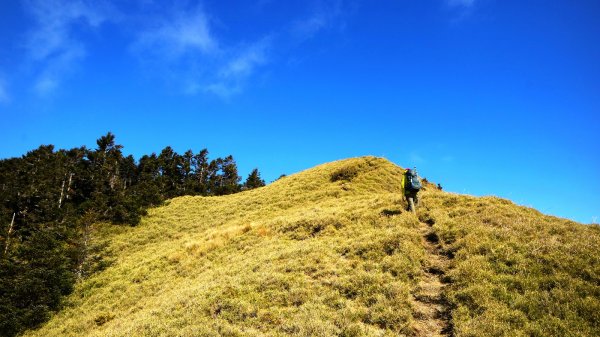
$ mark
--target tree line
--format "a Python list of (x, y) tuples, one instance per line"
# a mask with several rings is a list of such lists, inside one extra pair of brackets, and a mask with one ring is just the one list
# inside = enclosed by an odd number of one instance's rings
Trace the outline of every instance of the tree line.
[(195, 154), (190, 149), (181, 155), (168, 146), (158, 154), (144, 155), (136, 162), (132, 155), (124, 156), (121, 145), (115, 144), (115, 135), (110, 132), (97, 140), (97, 149), (83, 147), (55, 151), (54, 145), (43, 145), (21, 157), (0, 160), (0, 336), (13, 336), (27, 329), (36, 327), (47, 319), (50, 313), (60, 307), (62, 297), (71, 292), (75, 282), (104, 267), (102, 248), (92, 240), (93, 224), (101, 222), (136, 225), (149, 207), (160, 205), (166, 199), (186, 195), (219, 196), (265, 186), (258, 169), (253, 169), (243, 184), (233, 156), (209, 160), (206, 148)]

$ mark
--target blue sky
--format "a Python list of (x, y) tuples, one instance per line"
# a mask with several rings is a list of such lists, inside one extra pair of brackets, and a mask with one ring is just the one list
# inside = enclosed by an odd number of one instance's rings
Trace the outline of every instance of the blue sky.
[(171, 145), (179, 152), (208, 148), (212, 157), (234, 155), (243, 176), (256, 166), (267, 181), (323, 163), (343, 158), (366, 155), (384, 156), (402, 166), (417, 166), (421, 175), (442, 184), (447, 191), (477, 195), (498, 195), (546, 213), (587, 223), (600, 221), (600, 1), (399, 0), (391, 1), (331, 0), (286, 1), (268, 0), (226, 2), (222, 1), (84, 0), (0, 1), (0, 158), (20, 156), (44, 143), (63, 148), (95, 145), (95, 139), (112, 130), (126, 153), (139, 157)]

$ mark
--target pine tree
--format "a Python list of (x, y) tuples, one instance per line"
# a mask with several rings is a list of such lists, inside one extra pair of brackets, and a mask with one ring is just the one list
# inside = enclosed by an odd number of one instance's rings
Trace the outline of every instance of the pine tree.
[(160, 176), (158, 159), (155, 153), (153, 153), (149, 156), (145, 155), (140, 159), (138, 167), (138, 183), (134, 188), (134, 193), (140, 200), (143, 206), (155, 206), (160, 204), (163, 200), (163, 196), (161, 192), (159, 181)]
[(194, 156), (193, 164), (194, 178), (197, 181), (194, 185), (194, 193), (202, 195), (208, 195), (210, 189), (209, 184), (209, 176), (210, 178), (208, 155), (208, 149), (204, 149)]
[(238, 174), (237, 165), (235, 161), (231, 155), (222, 160), (220, 169), (221, 171), (221, 185), (219, 190), (218, 195), (223, 195), (235, 193), (240, 191), (241, 187), (239, 184), (241, 178)]
[(257, 168), (255, 168), (248, 176), (244, 184), (244, 189), (252, 189), (261, 187), (265, 186), (265, 183), (263, 179), (261, 179), (260, 174)]
[[(84, 278), (104, 265), (102, 258), (103, 248), (94, 241), (94, 224), (100, 221), (107, 221), (117, 224), (137, 224), (147, 207), (160, 205), (165, 199), (181, 195), (224, 195), (238, 192), (241, 188), (236, 162), (232, 156), (209, 161), (206, 148), (195, 154), (190, 150), (180, 156), (169, 146), (159, 154), (143, 155), (137, 164), (133, 156), (123, 157), (122, 145), (116, 144), (116, 136), (110, 132), (96, 140), (97, 148), (92, 150), (84, 147), (55, 151), (53, 145), (43, 145), (20, 158), (0, 159), (0, 336), (13, 336), (42, 323), (52, 311), (57, 309), (63, 296), (70, 292), (76, 280)], [(256, 168), (243, 185), (246, 189), (265, 185)]]
[(160, 176), (159, 180), (160, 182), (161, 192), (166, 198), (170, 198), (182, 195), (184, 177), (183, 168), (183, 162), (182, 157), (178, 154), (169, 146), (163, 149), (158, 157)]

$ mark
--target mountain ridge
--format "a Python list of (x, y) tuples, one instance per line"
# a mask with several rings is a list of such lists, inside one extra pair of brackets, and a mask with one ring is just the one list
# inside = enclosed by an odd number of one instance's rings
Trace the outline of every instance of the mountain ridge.
[[(153, 336), (158, 335), (203, 336), (426, 336), (534, 335), (538, 336), (565, 335), (582, 336), (598, 334), (600, 303), (598, 240), (600, 236), (598, 228), (556, 218), (496, 197), (472, 197), (439, 191), (426, 183), (417, 215), (406, 212), (400, 186), (403, 169), (380, 157), (358, 157), (324, 164), (280, 179), (264, 187), (222, 197), (177, 197), (150, 211), (138, 227), (119, 227), (96, 224), (95, 239), (106, 246), (105, 268), (79, 284), (65, 302), (64, 308), (39, 329), (27, 332), (25, 336)], [(423, 281), (428, 278), (441, 284), (434, 294), (425, 294)], [(437, 306), (426, 313), (418, 302), (420, 298)], [(434, 253), (448, 260), (443, 263), (431, 262)]]

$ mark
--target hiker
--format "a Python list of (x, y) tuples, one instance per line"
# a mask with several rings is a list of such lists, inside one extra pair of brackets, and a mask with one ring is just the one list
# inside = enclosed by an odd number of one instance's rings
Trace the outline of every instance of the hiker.
[(437, 189), (441, 191), (443, 190), (443, 189), (440, 183), (437, 184)]
[(418, 204), (418, 192), (421, 188), (421, 183), (418, 177), (417, 172), (415, 167), (413, 170), (407, 168), (402, 180), (402, 186), (406, 200), (408, 205), (407, 210), (414, 213)]

